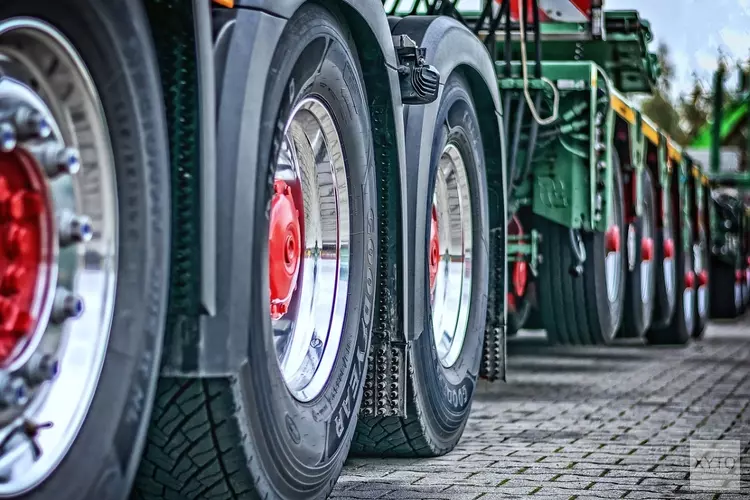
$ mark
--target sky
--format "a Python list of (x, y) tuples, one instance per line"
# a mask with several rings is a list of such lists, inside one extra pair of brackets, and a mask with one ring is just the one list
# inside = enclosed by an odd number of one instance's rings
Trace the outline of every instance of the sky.
[[(673, 93), (687, 92), (692, 86), (692, 73), (696, 73), (707, 82), (711, 82), (711, 75), (716, 68), (718, 51), (720, 46), (729, 59), (738, 59), (747, 60), (750, 55), (750, 0), (604, 0), (605, 10), (626, 9), (634, 9), (639, 11), (642, 17), (650, 21), (655, 39), (650, 46), (650, 51), (655, 51), (657, 45), (661, 40), (668, 45), (676, 72)], [(736, 85), (736, 75), (727, 85)]]

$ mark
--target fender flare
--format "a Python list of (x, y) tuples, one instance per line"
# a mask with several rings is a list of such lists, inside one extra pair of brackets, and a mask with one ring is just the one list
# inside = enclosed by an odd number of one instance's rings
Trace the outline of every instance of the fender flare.
[[(488, 181), (491, 229), (504, 231), (507, 239), (507, 197), (505, 149), (502, 116), (502, 110), (494, 65), (484, 45), (469, 29), (455, 19), (444, 16), (408, 16), (397, 22), (392, 21), (394, 35), (406, 34), (426, 50), (426, 58), (429, 64), (436, 67), (441, 76), (440, 94), (436, 102), (423, 106), (407, 106), (405, 112), (406, 133), (409, 146), (406, 152), (407, 184), (407, 199), (405, 221), (409, 226), (405, 248), (408, 249), (409, 266), (414, 276), (425, 276), (426, 261), (422, 253), (423, 245), (416, 235), (426, 234), (427, 206), (429, 169), (435, 124), (445, 82), (454, 71), (461, 69), (469, 81), (477, 109), (483, 141), (488, 177)], [(426, 306), (423, 301), (426, 295), (424, 280), (415, 279), (404, 307), (412, 312), (406, 332), (408, 342), (421, 336), (425, 323)], [(507, 276), (503, 284), (503, 298), (507, 297)]]
[[(201, 225), (214, 224), (216, 236), (215, 280), (216, 314), (201, 316), (198, 330), (176, 328), (164, 350), (162, 376), (228, 376), (238, 372), (247, 359), (248, 337), (252, 325), (246, 311), (250, 298), (251, 284), (261, 281), (252, 265), (245, 274), (236, 270), (249, 268), (244, 254), (234, 250), (249, 247), (253, 240), (254, 228), (248, 225), (255, 202), (254, 182), (258, 165), (258, 131), (262, 125), (258, 104), (264, 101), (266, 77), (270, 71), (274, 51), (289, 18), (307, 0), (238, 0), (233, 9), (216, 18), (223, 26), (214, 26), (214, 46), (216, 81), (216, 202), (215, 219), (201, 221)], [(371, 72), (364, 77), (370, 102), (378, 104), (378, 134), (387, 140), (388, 152), (379, 151), (376, 139), (375, 164), (378, 170), (391, 168), (398, 176), (401, 199), (405, 199), (404, 135), (403, 116), (396, 58), (387, 17), (381, 6), (368, 0), (340, 0), (334, 4), (350, 24), (363, 68)], [(398, 263), (402, 295), (408, 291), (408, 267), (404, 259)]]

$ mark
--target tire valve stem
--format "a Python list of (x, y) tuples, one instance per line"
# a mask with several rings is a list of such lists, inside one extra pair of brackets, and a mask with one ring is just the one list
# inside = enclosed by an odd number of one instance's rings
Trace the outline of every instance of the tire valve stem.
[(16, 131), (12, 125), (6, 122), (2, 122), (4, 123), (0, 123), (0, 151), (6, 153), (10, 152), (14, 150), (17, 144), (17, 138)]
[(92, 224), (89, 218), (85, 216), (79, 216), (66, 211), (58, 218), (59, 236), (59, 243), (62, 248), (73, 244), (89, 242), (93, 236), (93, 229)]
[(41, 430), (53, 427), (53, 422), (46, 422), (39, 424), (29, 420), (25, 420), (21, 429), (24, 435), (32, 447), (33, 458), (36, 462), (42, 454), (42, 450), (37, 441), (37, 438)]
[(84, 310), (84, 304), (82, 299), (65, 288), (58, 286), (53, 303), (51, 315), (51, 319), (54, 323), (59, 324), (69, 319), (75, 319), (81, 316)]

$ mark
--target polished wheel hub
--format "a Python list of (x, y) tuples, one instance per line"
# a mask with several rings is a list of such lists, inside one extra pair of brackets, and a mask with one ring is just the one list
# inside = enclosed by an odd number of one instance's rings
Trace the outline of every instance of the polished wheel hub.
[(436, 177), (433, 205), (437, 220), (438, 247), (440, 256), (437, 266), (434, 289), (431, 295), (432, 322), (434, 339), (439, 359), (443, 366), (450, 367), (456, 363), (462, 350), (466, 334), (471, 297), (472, 277), (472, 239), (473, 233), (468, 179), (464, 160), (458, 148), (453, 144), (449, 143), (444, 150), (439, 161)]
[(619, 290), (622, 271), (621, 246), (621, 232), (620, 227), (617, 222), (622, 208), (619, 204), (614, 203), (609, 212), (608, 228), (605, 234), (605, 272), (608, 298), (611, 304), (617, 300)]
[(332, 116), (324, 103), (316, 98), (309, 98), (302, 101), (292, 112), (276, 163), (274, 187), (269, 224), (269, 275), (270, 311), (277, 359), (286, 385), (295, 398), (305, 403), (320, 394), (330, 377), (341, 340), (348, 294), (350, 230), (349, 193), (344, 157), (339, 134)]
[(116, 273), (117, 202), (111, 146), (102, 108), (90, 76), (69, 42), (55, 29), (41, 21), (25, 18), (0, 22), (0, 226), (0, 436), (0, 496), (17, 495), (34, 487), (56, 467), (74, 441), (96, 388), (109, 337)]

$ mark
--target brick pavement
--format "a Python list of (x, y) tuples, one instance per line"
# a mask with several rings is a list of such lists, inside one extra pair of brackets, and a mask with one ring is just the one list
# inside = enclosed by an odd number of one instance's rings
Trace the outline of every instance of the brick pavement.
[[(349, 459), (332, 497), (338, 499), (365, 499), (482, 500), (526, 496), (583, 500), (587, 498), (661, 499), (666, 498), (750, 498), (750, 317), (742, 321), (711, 325), (704, 340), (686, 347), (646, 347), (630, 341), (608, 348), (563, 348), (547, 346), (542, 335), (531, 331), (509, 342), (509, 383), (480, 383), (469, 423), (458, 447), (447, 456), (433, 459)], [(689, 485), (690, 439), (740, 439), (742, 450), (741, 494), (693, 492)]]

